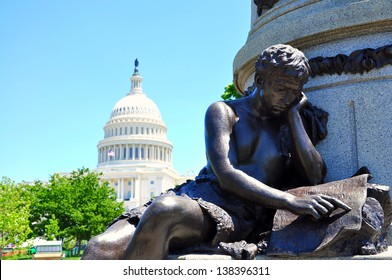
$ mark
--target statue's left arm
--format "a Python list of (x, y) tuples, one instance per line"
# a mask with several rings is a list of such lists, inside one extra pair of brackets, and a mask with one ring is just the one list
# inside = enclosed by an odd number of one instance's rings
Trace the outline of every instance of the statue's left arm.
[(310, 139), (301, 120), (300, 111), (307, 102), (307, 98), (302, 92), (302, 97), (300, 101), (289, 109), (287, 117), (288, 117), (288, 122), (290, 129), (293, 146), (293, 159), (296, 171), (300, 173), (301, 177), (310, 185), (315, 185), (321, 183), (326, 174), (326, 166), (321, 156), (316, 149)]

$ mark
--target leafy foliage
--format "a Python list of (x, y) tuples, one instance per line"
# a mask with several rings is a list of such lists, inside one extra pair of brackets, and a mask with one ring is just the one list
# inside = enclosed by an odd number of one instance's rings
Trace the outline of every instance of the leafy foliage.
[(9, 179), (4, 177), (0, 182), (0, 251), (9, 244), (15, 245), (16, 247), (26, 240), (28, 235), (31, 231), (29, 226), (30, 202), (29, 195), (24, 186), (15, 184), (14, 182)]
[(99, 174), (86, 168), (82, 168), (72, 172), (69, 176), (62, 176), (58, 174), (52, 175), (47, 185), (37, 181), (30, 189), (33, 197), (33, 203), (30, 220), (35, 236), (43, 236), (47, 239), (57, 238), (58, 239), (75, 239), (80, 246), (82, 240), (88, 240), (92, 237), (103, 232), (111, 221), (123, 212), (123, 204), (116, 201), (116, 195), (114, 189), (106, 183), (100, 183)]
[(242, 97), (242, 96), (235, 88), (233, 83), (230, 84), (229, 84), (225, 87), (225, 91), (224, 92), (221, 96), (222, 99), (225, 100), (229, 100), (238, 99)]

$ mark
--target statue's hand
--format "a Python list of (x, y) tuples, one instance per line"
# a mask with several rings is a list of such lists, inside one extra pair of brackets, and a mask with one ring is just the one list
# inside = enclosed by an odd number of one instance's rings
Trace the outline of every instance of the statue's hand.
[(295, 101), (289, 110), (289, 113), (295, 113), (301, 111), (301, 110), (305, 105), (308, 101), (307, 97), (306, 96), (302, 91), (301, 94), (297, 100), (298, 101)]
[(319, 194), (321, 195), (314, 195), (302, 197), (294, 197), (291, 202), (288, 210), (297, 215), (310, 215), (314, 220), (318, 220), (323, 217), (329, 216), (336, 208), (341, 208), (348, 212), (352, 209), (347, 205), (341, 201), (335, 198), (325, 195)]

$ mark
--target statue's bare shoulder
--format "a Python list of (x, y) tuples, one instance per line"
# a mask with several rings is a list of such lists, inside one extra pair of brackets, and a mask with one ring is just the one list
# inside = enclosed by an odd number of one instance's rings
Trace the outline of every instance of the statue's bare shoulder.
[(231, 132), (231, 128), (234, 126), (238, 119), (234, 109), (230, 106), (229, 106), (227, 102), (222, 101), (213, 102), (209, 107), (206, 112), (205, 120), (205, 124), (206, 132), (211, 132), (215, 130), (220, 132), (224, 132), (224, 130), (230, 130), (226, 132)]

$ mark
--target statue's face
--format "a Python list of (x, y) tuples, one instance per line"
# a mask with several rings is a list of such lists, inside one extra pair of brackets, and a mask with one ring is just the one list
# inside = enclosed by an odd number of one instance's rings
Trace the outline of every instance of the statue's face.
[(279, 115), (288, 110), (292, 104), (300, 100), (303, 87), (303, 81), (299, 79), (291, 79), (279, 77), (269, 77), (264, 84), (263, 91), (262, 100), (264, 107), (270, 114), (275, 115)]

